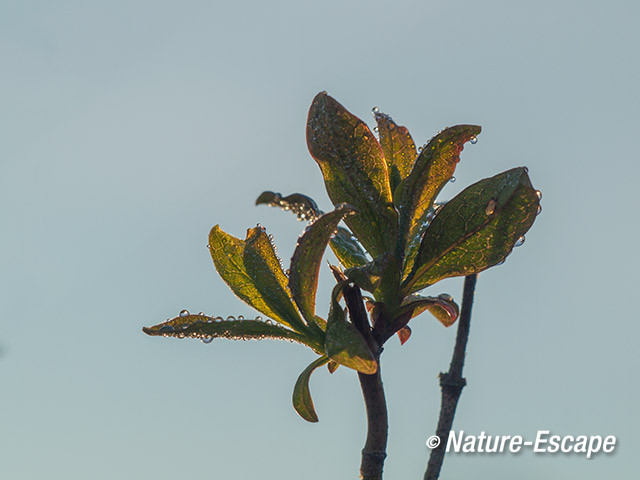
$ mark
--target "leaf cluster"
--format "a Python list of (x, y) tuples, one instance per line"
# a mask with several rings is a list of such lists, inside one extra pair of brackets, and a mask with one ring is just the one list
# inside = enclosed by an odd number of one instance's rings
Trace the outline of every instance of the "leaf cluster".
[[(324, 92), (315, 96), (308, 115), (306, 135), (309, 151), (321, 170), (334, 210), (324, 214), (313, 199), (298, 193), (286, 196), (266, 190), (255, 202), (292, 211), (300, 219), (310, 222), (298, 240), (288, 270), (284, 270), (271, 237), (261, 225), (248, 230), (245, 240), (234, 237), (214, 226), (209, 235), (209, 250), (218, 273), (237, 296), (267, 318), (241, 320), (186, 314), (144, 330), (146, 334), (178, 337), (252, 339), (282, 339), (308, 345), (319, 357), (303, 371), (294, 387), (293, 404), (297, 412), (308, 421), (318, 421), (309, 390), (309, 378), (315, 369), (326, 364), (333, 373), (339, 364), (365, 374), (376, 373), (381, 346), (396, 333), (403, 344), (410, 336), (409, 320), (428, 310), (446, 327), (456, 322), (458, 306), (449, 295), (423, 296), (417, 293), (442, 279), (473, 274), (503, 262), (533, 223), (539, 208), (540, 194), (532, 187), (526, 167), (517, 167), (473, 184), (446, 203), (436, 204), (436, 197), (453, 176), (465, 143), (474, 142), (481, 129), (475, 125), (459, 125), (444, 129), (418, 150), (407, 128), (396, 124), (389, 116), (374, 109), (378, 139), (365, 123)], [(331, 296), (328, 318), (324, 319), (316, 313), (316, 296), (320, 265), (328, 244), (341, 264), (331, 268), (337, 281)], [(349, 320), (340, 302), (346, 288), (354, 285), (367, 292), (368, 325), (356, 325)]]

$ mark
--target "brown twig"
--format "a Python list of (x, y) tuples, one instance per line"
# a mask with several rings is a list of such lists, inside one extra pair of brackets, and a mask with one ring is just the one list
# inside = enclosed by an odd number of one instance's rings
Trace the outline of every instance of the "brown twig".
[(457, 404), (466, 381), (462, 376), (466, 348), (470, 326), (471, 313), (475, 289), (477, 274), (466, 276), (464, 283), (462, 305), (455, 344), (449, 372), (440, 374), (440, 383), (442, 395), (440, 415), (436, 435), (440, 441), (439, 445), (432, 450), (425, 475), (423, 480), (437, 480), (444, 460), (446, 446), (452, 426)]

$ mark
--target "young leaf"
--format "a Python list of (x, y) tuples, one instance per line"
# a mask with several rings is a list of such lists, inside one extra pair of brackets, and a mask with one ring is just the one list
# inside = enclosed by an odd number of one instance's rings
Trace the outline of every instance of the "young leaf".
[(407, 312), (411, 312), (409, 319), (413, 318), (428, 310), (446, 327), (453, 325), (459, 316), (459, 308), (450, 295), (444, 294), (435, 297), (425, 297), (418, 295), (413, 295), (405, 299), (398, 315), (402, 315)]
[(422, 239), (412, 272), (403, 284), (403, 294), (408, 295), (447, 277), (464, 276), (480, 272), (503, 261), (512, 250), (517, 240), (527, 232), (535, 220), (539, 202), (536, 192), (530, 182), (526, 168), (518, 167), (507, 171), (488, 179), (484, 179), (467, 188), (441, 208), (427, 229)]
[(224, 320), (220, 317), (215, 318), (203, 315), (182, 314), (177, 317), (152, 327), (144, 327), (143, 332), (149, 335), (182, 338), (198, 338), (207, 343), (215, 338), (223, 338), (237, 340), (253, 340), (272, 339), (293, 341), (310, 347), (320, 354), (323, 347), (317, 341), (304, 335), (285, 328), (258, 320)]
[(330, 361), (327, 366), (330, 373), (332, 374), (338, 369), (339, 365), (337, 362), (331, 361)]
[(343, 309), (337, 301), (337, 297), (344, 285), (339, 284), (334, 287), (327, 325), (325, 343), (325, 352), (330, 359), (340, 364), (366, 374), (374, 374), (377, 370), (377, 363), (366, 341), (354, 325), (346, 320), (345, 313)]
[(401, 344), (402, 345), (403, 345), (408, 341), (410, 337), (412, 332), (409, 326), (406, 326), (398, 330), (397, 334), (400, 340)]
[(352, 234), (346, 229), (338, 226), (336, 235), (330, 241), (330, 247), (342, 265), (346, 268), (361, 266), (365, 265), (369, 261), (365, 253), (357, 242), (352, 238)]
[(295, 193), (283, 198), (280, 193), (265, 191), (256, 199), (256, 205), (264, 204), (281, 208), (284, 210), (290, 210), (295, 214), (299, 220), (306, 220), (313, 221), (320, 216), (323, 212), (319, 210), (315, 201), (306, 195)]
[(338, 205), (335, 211), (323, 215), (310, 225), (299, 239), (291, 260), (289, 279), (289, 288), (296, 304), (306, 320), (310, 323), (315, 320), (315, 303), (319, 271), (322, 257), (330, 238), (336, 230), (338, 223), (347, 216), (355, 213), (355, 209), (348, 205)]
[(318, 422), (318, 419), (311, 396), (309, 388), (309, 383), (310, 377), (315, 369), (326, 364), (330, 361), (325, 355), (310, 364), (301, 374), (298, 378), (294, 387), (292, 402), (295, 410), (305, 420), (313, 423)]
[(299, 332), (305, 332), (306, 328), (293, 303), (287, 287), (287, 279), (281, 268), (270, 241), (263, 229), (258, 227), (248, 230), (246, 242), (223, 232), (217, 224), (211, 231), (209, 237), (210, 252), (215, 266), (221, 277), (239, 298), (266, 316), (294, 329)]
[(407, 128), (403, 126), (398, 126), (389, 115), (374, 110), (374, 113), (378, 128), (380, 143), (387, 164), (390, 180), (391, 192), (394, 193), (396, 188), (400, 182), (408, 176), (410, 172), (417, 155), (415, 144)]
[(311, 154), (321, 168), (328, 194), (334, 204), (345, 203), (351, 204), (358, 210), (358, 214), (346, 219), (347, 224), (368, 252), (374, 257), (391, 250), (395, 241), (397, 226), (397, 214), (393, 206), (387, 168), (381, 148), (366, 124), (349, 112), (333, 98), (322, 92), (315, 97), (309, 112), (307, 126), (307, 143)]
[(458, 125), (444, 130), (432, 138), (416, 159), (411, 172), (405, 180), (400, 183), (394, 197), (400, 213), (399, 222), (400, 245), (405, 248), (408, 238), (412, 237), (420, 227), (425, 214), (432, 206), (437, 195), (451, 178), (460, 159), (460, 153), (465, 143), (479, 134), (481, 130), (480, 126), (468, 125)]

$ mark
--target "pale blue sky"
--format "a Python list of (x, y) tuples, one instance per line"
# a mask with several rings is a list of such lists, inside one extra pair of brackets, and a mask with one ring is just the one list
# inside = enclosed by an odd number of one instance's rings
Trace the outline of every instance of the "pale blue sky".
[[(637, 469), (640, 390), (637, 384), (639, 317), (632, 309), (639, 261), (634, 245), (640, 233), (637, 223), (639, 64), (638, 3), (630, 1), (486, 1), (164, 2), (0, 1), (0, 194), (3, 228), (0, 256), (0, 425), (0, 478), (13, 479), (299, 479), (356, 479), (365, 426), (357, 377), (346, 369), (316, 372), (310, 385), (321, 422), (309, 425), (295, 414), (289, 398), (297, 375), (315, 356), (308, 349), (287, 343), (178, 340), (147, 337), (139, 330), (186, 309), (218, 315), (253, 315), (217, 277), (206, 248), (208, 230), (216, 223), (238, 237), (259, 221), (273, 233), (282, 257), (287, 260), (304, 225), (285, 213), (252, 205), (260, 191), (304, 192), (329, 209), (319, 170), (307, 152), (304, 134), (307, 108), (317, 91), (326, 90), (371, 125), (373, 105), (407, 126), (420, 144), (448, 124), (475, 123), (484, 126), (477, 145), (465, 147), (456, 177), (441, 198), (448, 198), (470, 183), (518, 165), (528, 165), (533, 184), (543, 192), (543, 210), (522, 246), (503, 265), (480, 275), (465, 374), (468, 380), (453, 427), (474, 433), (519, 434), (533, 438), (540, 428), (559, 434), (618, 435), (619, 449), (611, 456), (460, 455), (447, 457), (442, 478), (538, 479), (543, 478), (630, 478)], [(386, 479), (421, 479), (429, 452), (423, 442), (435, 429), (440, 398), (436, 375), (448, 366), (454, 333), (426, 315), (411, 322), (415, 334), (403, 348), (391, 339), (382, 358), (391, 421)], [(456, 278), (425, 291), (460, 296), (462, 281)], [(326, 313), (332, 279), (323, 271), (318, 310)]]

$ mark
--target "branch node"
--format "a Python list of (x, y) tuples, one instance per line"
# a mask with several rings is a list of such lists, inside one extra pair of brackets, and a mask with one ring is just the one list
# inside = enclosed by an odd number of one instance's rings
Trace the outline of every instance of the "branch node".
[(447, 373), (442, 372), (439, 374), (440, 384), (441, 387), (449, 387), (461, 391), (467, 384), (466, 379), (464, 378)]

